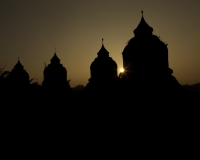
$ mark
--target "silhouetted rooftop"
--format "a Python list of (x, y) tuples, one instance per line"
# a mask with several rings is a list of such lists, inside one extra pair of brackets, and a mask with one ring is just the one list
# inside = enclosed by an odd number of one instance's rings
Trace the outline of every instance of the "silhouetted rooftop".
[(147, 35), (145, 34), (151, 35), (153, 31), (153, 28), (148, 25), (145, 20), (143, 16), (143, 15), (142, 13), (142, 17), (140, 22), (136, 29), (134, 30), (134, 34), (137, 35), (145, 35), (143, 34)]
[(19, 60), (18, 58), (18, 61), (16, 65), (15, 64), (14, 68), (19, 69), (23, 69), (23, 66)]
[(98, 56), (102, 56), (107, 55), (105, 56), (109, 55), (109, 53), (105, 48), (103, 44), (103, 38), (102, 41), (102, 46), (98, 53), (97, 54)]
[(57, 57), (56, 52), (50, 61), (54, 63), (57, 62), (59, 63), (60, 61), (61, 60)]

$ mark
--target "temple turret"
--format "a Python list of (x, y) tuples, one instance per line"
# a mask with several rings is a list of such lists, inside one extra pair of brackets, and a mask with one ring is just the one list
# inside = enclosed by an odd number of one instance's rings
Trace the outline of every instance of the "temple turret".
[(102, 40), (102, 46), (98, 53), (96, 54), (98, 55), (92, 63), (90, 67), (91, 73), (91, 79), (94, 79), (96, 81), (106, 81), (114, 79), (117, 77), (117, 65), (115, 61), (110, 57), (109, 58), (109, 53), (105, 48), (103, 42), (103, 38)]
[(18, 61), (14, 67), (11, 71), (9, 75), (7, 77), (8, 84), (13, 87), (21, 87), (19, 88), (27, 87), (29, 84), (29, 75), (24, 68), (19, 59), (18, 57)]
[(143, 11), (140, 23), (134, 31), (134, 37), (130, 39), (128, 43), (125, 47), (122, 53), (123, 59), (123, 66), (125, 71), (120, 77), (126, 89), (123, 91), (128, 93), (128, 90), (135, 92), (135, 95), (139, 95), (138, 92), (144, 93), (153, 91), (155, 93), (161, 93), (170, 92), (171, 95), (182, 90), (181, 86), (178, 82), (175, 77), (172, 76), (173, 70), (169, 68), (168, 57), (168, 49), (166, 44), (160, 40), (160, 38), (153, 34), (153, 28), (148, 25), (143, 16)]
[(140, 22), (136, 29), (134, 31), (135, 36), (147, 36), (150, 35), (148, 36), (152, 35), (153, 29), (153, 28), (148, 25), (145, 20), (143, 16), (143, 10), (142, 12), (142, 17)]
[(65, 90), (66, 92), (71, 89), (68, 83), (67, 78), (67, 71), (65, 67), (64, 68), (62, 64), (60, 64), (60, 60), (55, 53), (53, 57), (50, 59), (51, 63), (45, 68), (43, 73), (44, 75), (44, 79), (42, 85), (45, 89), (54, 91), (57, 90)]
[(86, 90), (95, 91), (93, 92), (98, 92), (101, 90), (105, 90), (103, 91), (110, 90), (110, 87), (111, 89), (114, 84), (115, 86), (118, 77), (117, 76), (117, 65), (115, 61), (110, 57), (109, 58), (109, 53), (104, 46), (103, 42), (103, 38), (102, 40), (102, 45), (100, 49), (97, 53), (97, 56), (91, 64), (90, 69), (91, 77), (89, 80), (89, 82), (86, 87)]
[(155, 74), (163, 74), (168, 73), (172, 74), (172, 70), (169, 68), (168, 59), (168, 52), (167, 45), (163, 42), (155, 35), (152, 34), (153, 28), (148, 25), (142, 15), (141, 21), (137, 27), (134, 31), (135, 37), (129, 40), (129, 41), (127, 45), (124, 49), (122, 54), (123, 56), (123, 63), (125, 71), (128, 77), (132, 77), (134, 73), (142, 73), (148, 74), (146, 73)]

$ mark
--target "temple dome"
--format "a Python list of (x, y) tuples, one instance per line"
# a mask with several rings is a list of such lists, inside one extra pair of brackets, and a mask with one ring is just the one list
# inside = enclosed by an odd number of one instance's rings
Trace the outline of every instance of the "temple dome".
[(19, 60), (18, 58), (18, 61), (16, 65), (13, 67), (16, 69), (23, 69), (23, 66)]
[(104, 45), (102, 43), (102, 46), (98, 53), (96, 54), (99, 56), (107, 56), (105, 57), (109, 56), (109, 52), (105, 49)]
[(140, 22), (136, 29), (134, 31), (135, 36), (148, 35), (152, 35), (153, 29), (153, 28), (148, 25), (145, 20), (143, 16), (143, 14)]
[(52, 101), (60, 99), (65, 100), (62, 98), (67, 98), (64, 96), (69, 95), (73, 92), (72, 91), (68, 81), (67, 80), (67, 71), (65, 67), (60, 63), (60, 60), (56, 54), (56, 52), (51, 59), (51, 63), (46, 67), (45, 68), (43, 72), (44, 78), (42, 85), (44, 89), (45, 94), (47, 95), (47, 99), (49, 99), (49, 97), (54, 98), (56, 98)]
[[(106, 97), (110, 97), (110, 95), (115, 95), (117, 88), (118, 81), (117, 70), (117, 64), (110, 56), (109, 58), (109, 53), (106, 49), (103, 44), (103, 38), (102, 40), (102, 45), (100, 49), (97, 53), (97, 56), (91, 64), (90, 67), (90, 72), (91, 76), (89, 80), (89, 82), (84, 89), (86, 94), (88, 94), (94, 98), (95, 98), (99, 97), (96, 95), (98, 95), (105, 98)], [(104, 93), (103, 94), (103, 95), (100, 94)]]
[(57, 57), (56, 52), (50, 61), (52, 62), (50, 63), (55, 63), (59, 64), (60, 63), (60, 59)]
[(90, 67), (91, 73), (91, 78), (96, 79), (106, 79), (117, 77), (117, 65), (115, 61), (110, 57), (109, 58), (109, 53), (105, 48), (102, 42), (102, 46), (98, 53), (97, 52), (98, 57), (96, 58), (95, 59), (92, 63)]
[(44, 78), (43, 85), (49, 85), (47, 86), (52, 85), (61, 85), (67, 81), (67, 71), (65, 67), (64, 68), (62, 64), (60, 64), (60, 59), (57, 57), (56, 52), (53, 57), (52, 57), (50, 61), (52, 62), (44, 69), (43, 75), (44, 73)]
[(124, 69), (131, 74), (131, 73), (135, 72), (152, 73), (156, 73), (167, 72), (169, 71), (168, 58), (168, 49), (166, 44), (159, 39), (156, 35), (152, 35), (153, 28), (148, 25), (144, 19), (143, 15), (142, 14), (142, 18), (138, 26), (134, 31), (135, 35), (135, 37), (131, 38), (128, 43), (126, 47), (124, 49), (122, 53), (123, 57), (123, 61)]
[[(168, 59), (168, 49), (166, 44), (160, 40), (160, 38), (152, 34), (153, 28), (148, 25), (144, 19), (143, 14), (141, 20), (137, 27), (134, 31), (134, 37), (130, 39), (128, 43), (125, 47), (122, 53), (123, 59), (123, 66), (125, 71), (120, 75), (121, 87), (121, 91), (124, 97), (128, 100), (128, 104), (131, 103), (135, 103), (132, 99), (134, 96), (136, 100), (137, 99), (149, 100), (149, 97), (155, 97), (155, 101), (151, 104), (155, 105), (158, 101), (158, 97), (164, 100), (163, 103), (167, 102), (171, 99), (177, 99), (177, 95), (181, 93), (183, 91), (181, 86), (176, 79), (172, 76), (173, 70), (169, 68)], [(160, 106), (160, 100), (159, 103)]]
[(18, 60), (18, 61), (10, 73), (7, 78), (9, 84), (12, 85), (22, 87), (20, 86), (25, 86), (29, 84), (29, 75), (24, 68), (19, 59)]

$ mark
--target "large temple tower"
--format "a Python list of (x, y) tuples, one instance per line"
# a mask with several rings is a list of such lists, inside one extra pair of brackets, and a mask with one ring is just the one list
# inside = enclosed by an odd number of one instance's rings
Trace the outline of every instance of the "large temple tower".
[(50, 91), (55, 92), (56, 94), (60, 93), (56, 91), (62, 91), (69, 92), (71, 89), (67, 80), (67, 71), (65, 67), (64, 68), (62, 64), (60, 64), (60, 60), (55, 53), (51, 60), (50, 59), (51, 63), (44, 69), (43, 75), (44, 73), (44, 79), (42, 84), (43, 88), (49, 92)]
[(168, 55), (168, 50), (167, 45), (163, 42), (155, 35), (153, 35), (153, 28), (148, 25), (145, 20), (143, 16), (143, 10), (142, 15), (140, 23), (134, 31), (134, 37), (130, 39), (128, 43), (125, 47), (122, 53), (123, 59), (123, 65), (125, 72), (122, 74), (121, 79), (126, 89), (127, 90), (131, 90), (136, 93), (140, 92), (145, 93), (149, 92), (160, 93), (171, 92), (172, 94), (180, 91), (181, 90), (181, 86), (178, 82), (174, 76), (172, 76), (173, 70), (169, 68)]
[(117, 76), (117, 65), (115, 61), (110, 57), (109, 58), (109, 53), (104, 46), (103, 42), (103, 38), (102, 40), (102, 45), (98, 53), (97, 52), (97, 56), (91, 64), (90, 69), (91, 77), (89, 80), (89, 82), (86, 87), (86, 90), (91, 91), (98, 92), (101, 90), (105, 90), (103, 91), (109, 90), (110, 87), (111, 89), (114, 84), (115, 86), (118, 77)]
[(14, 67), (11, 71), (9, 75), (7, 77), (7, 81), (9, 85), (9, 86), (14, 87), (23, 88), (28, 86), (29, 84), (29, 75), (24, 68), (24, 67), (21, 63), (18, 57), (18, 61)]

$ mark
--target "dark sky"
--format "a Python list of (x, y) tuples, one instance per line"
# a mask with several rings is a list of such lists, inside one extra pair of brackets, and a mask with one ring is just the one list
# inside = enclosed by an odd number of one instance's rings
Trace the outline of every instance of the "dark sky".
[(90, 65), (95, 58), (102, 44), (101, 39), (104, 38), (104, 46), (109, 52), (111, 57), (117, 62), (119, 71), (122, 67), (122, 52), (128, 40), (134, 36), (133, 31), (139, 23), (141, 18), (141, 10), (144, 10), (144, 17), (146, 21), (154, 30), (154, 34), (161, 37), (161, 40), (168, 44), (169, 56), (169, 63), (170, 67), (174, 72), (173, 74), (181, 84), (190, 84), (200, 82), (200, 4), (200, 0), (107, 0), (0, 0), (0, 65), (6, 62), (6, 70), (11, 70), (16, 63), (19, 56), (21, 62), (25, 69), (29, 74), (31, 78), (37, 78), (40, 84), (43, 79), (43, 75), (44, 63), (49, 64), (51, 59), (54, 54), (55, 50), (63, 65), (67, 69), (68, 73), (67, 79), (71, 79), (70, 84), (72, 87), (79, 84), (85, 85), (90, 77)]

